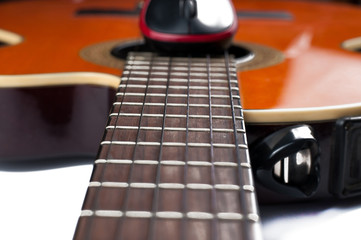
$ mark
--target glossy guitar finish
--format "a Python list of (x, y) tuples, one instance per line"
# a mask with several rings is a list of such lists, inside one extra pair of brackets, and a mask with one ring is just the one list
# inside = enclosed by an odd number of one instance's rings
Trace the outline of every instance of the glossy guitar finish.
[[(2, 148), (1, 155), (2, 163), (13, 167), (17, 166), (22, 167), (15, 160), (27, 161), (44, 160), (51, 158), (65, 159), (77, 156), (81, 158), (93, 158), (97, 151), (98, 142), (102, 135), (105, 124), (105, 118), (114, 99), (115, 90), (108, 85), (112, 81), (118, 84), (119, 80), (114, 76), (79, 73), (61, 74), (54, 75), (48, 74), (25, 76), (23, 81), (21, 76), (1, 78), (6, 83), (16, 85), (16, 81), (21, 85), (17, 87), (6, 87), (0, 88), (0, 110), (5, 113), (0, 118), (2, 123), (0, 127), (1, 136), (0, 140)], [(92, 84), (92, 78), (96, 80), (100, 76), (110, 79), (103, 84)], [(42, 78), (47, 83), (41, 82)], [(67, 84), (68, 79), (72, 82)], [(54, 85), (49, 82), (53, 81)]]
[[(239, 30), (235, 36), (235, 41), (250, 42), (270, 47), (281, 51), (284, 61), (271, 66), (261, 67), (255, 63), (250, 65), (241, 65), (239, 75), (242, 101), (245, 109), (245, 118), (250, 130), (248, 138), (251, 144), (270, 133), (288, 124), (307, 123), (313, 125), (322, 150), (320, 162), (322, 171), (328, 172), (330, 157), (333, 153), (330, 146), (335, 144), (332, 138), (335, 120), (342, 117), (361, 115), (361, 96), (358, 90), (359, 86), (361, 55), (342, 48), (343, 42), (360, 36), (359, 25), (361, 14), (360, 10), (344, 5), (311, 4), (298, 2), (241, 1), (235, 3), (236, 10), (240, 11)], [(78, 53), (87, 46), (111, 40), (137, 39), (141, 37), (138, 27), (138, 19), (136, 15), (93, 14), (79, 14), (84, 9), (127, 9), (131, 12), (137, 7), (137, 1), (104, 1), (100, 2), (90, 1), (75, 3), (68, 1), (58, 1), (45, 4), (40, 1), (18, 1), (1, 3), (0, 13), (1, 29), (23, 36), (23, 41), (10, 45), (0, 46), (0, 72), (3, 76), (1, 84), (3, 92), (14, 97), (12, 86), (6, 75), (71, 72), (96, 72), (120, 75), (121, 70), (91, 63), (81, 58)], [(48, 152), (62, 152), (76, 154), (71, 148), (61, 146), (62, 141), (57, 141), (60, 145), (55, 146), (46, 142), (26, 154), (34, 153), (35, 158), (43, 154), (46, 158)], [(21, 97), (37, 94), (39, 86), (35, 86), (26, 79), (19, 85), (27, 88), (17, 91)], [(108, 91), (112, 91), (114, 84), (106, 84), (110, 89), (103, 89), (102, 97), (96, 96), (98, 102), (102, 102), (103, 113), (109, 104)], [(66, 81), (65, 85), (84, 89), (86, 96), (94, 95), (88, 86), (80, 87), (78, 80)], [(6, 136), (1, 138), (1, 147), (14, 142), (21, 136), (10, 137)], [(57, 132), (58, 125), (50, 121), (49, 130), (40, 137), (52, 136), (52, 132)], [(12, 126), (15, 117), (1, 118), (1, 126)], [(1, 154), (2, 158), (12, 158), (14, 151), (4, 149)], [(105, 116), (90, 128), (94, 129), (103, 129)], [(37, 119), (33, 116), (26, 113), (24, 117), (27, 123)], [(10, 112), (5, 98), (1, 103), (6, 112)], [(60, 123), (67, 128), (71, 125), (71, 121), (64, 121)], [(321, 184), (328, 186), (328, 177), (321, 179)], [(89, 115), (98, 114), (84, 105)], [(0, 36), (0, 41), (6, 42), (10, 38)], [(88, 82), (92, 87), (100, 84)], [(69, 129), (79, 129), (81, 124)], [(123, 62), (113, 59), (121, 66)], [(78, 103), (86, 102), (82, 97)], [(65, 104), (71, 100), (61, 100)], [(71, 135), (61, 136), (69, 139)], [(327, 122), (326, 126), (318, 122)], [(70, 106), (67, 112), (72, 112)], [(98, 143), (101, 139), (94, 139)], [(25, 129), (31, 128), (30, 124)]]
[[(292, 121), (302, 121), (333, 119), (350, 113), (356, 115), (360, 112), (358, 104), (361, 99), (353, 89), (358, 86), (360, 54), (342, 49), (341, 45), (345, 41), (359, 36), (358, 26), (359, 10), (343, 5), (336, 5), (276, 2), (269, 3), (260, 1), (252, 2), (243, 1), (235, 3), (237, 10), (248, 11), (255, 14), (245, 14), (239, 21), (239, 30), (235, 37), (235, 41), (253, 42), (275, 48), (283, 52), (285, 60), (281, 63), (274, 66), (240, 73), (243, 102), (247, 110), (272, 110), (270, 111), (246, 111), (247, 122), (263, 122)], [(89, 1), (78, 4), (69, 4), (67, 1), (37, 6), (37, 2), (2, 3), (1, 14), (3, 21), (2, 28), (23, 36), (26, 40), (21, 44), (10, 47), (1, 47), (2, 74), (54, 73), (58, 72), (81, 71), (106, 72), (118, 75), (120, 71), (89, 63), (77, 57), (80, 50), (89, 45), (114, 39), (132, 39), (140, 37), (137, 16), (105, 14), (76, 14), (81, 10), (92, 8), (105, 9), (112, 8), (133, 10), (138, 2), (114, 3), (105, 1), (95, 4)], [(270, 16), (267, 12), (279, 12), (290, 17), (285, 19)], [(19, 59), (27, 59), (32, 56), (31, 61), (22, 61), (21, 67), (17, 66)], [(326, 106), (337, 106), (337, 111), (327, 109)], [(303, 117), (292, 118), (295, 114), (301, 112)], [(33, 20), (25, 22), (20, 16)], [(344, 16), (349, 16), (352, 21), (347, 21)], [(70, 59), (66, 61), (58, 61), (54, 59)], [(347, 79), (347, 84), (338, 79)], [(327, 115), (319, 115), (323, 110)], [(313, 11), (306, 11), (309, 7)], [(72, 28), (65, 27), (70, 24)], [(115, 20), (119, 24), (113, 24)]]

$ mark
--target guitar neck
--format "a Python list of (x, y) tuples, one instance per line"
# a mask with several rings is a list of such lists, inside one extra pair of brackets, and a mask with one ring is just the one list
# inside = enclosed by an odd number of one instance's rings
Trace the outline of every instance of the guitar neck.
[(171, 239), (187, 240), (218, 239), (226, 240), (243, 239), (261, 239), (260, 223), (249, 157), (234, 60), (226, 54), (223, 58), (164, 57), (151, 53), (129, 53), (116, 100), (113, 106), (93, 172), (74, 239), (147, 239), (152, 240)]

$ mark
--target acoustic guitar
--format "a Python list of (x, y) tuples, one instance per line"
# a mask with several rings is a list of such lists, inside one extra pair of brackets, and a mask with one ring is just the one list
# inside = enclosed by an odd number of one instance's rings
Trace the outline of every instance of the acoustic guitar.
[[(0, 6), (1, 33), (1, 110), (7, 114), (1, 116), (1, 164), (9, 165), (49, 158), (62, 159), (69, 157), (95, 157), (100, 142), (100, 146), (75, 237), (77, 239), (128, 239), (260, 239), (260, 226), (252, 170), (257, 183), (256, 187), (260, 201), (299, 200), (333, 196), (344, 197), (358, 195), (360, 176), (357, 145), (358, 140), (360, 105), (358, 90), (360, 33), (358, 23), (360, 10), (344, 5), (257, 1), (234, 2), (239, 19), (239, 28), (229, 52), (232, 57), (173, 57), (150, 53), (141, 38), (137, 23), (140, 6), (137, 1), (83, 1), (79, 2), (5, 1)], [(249, 158), (247, 143), (250, 147), (251, 165)]]

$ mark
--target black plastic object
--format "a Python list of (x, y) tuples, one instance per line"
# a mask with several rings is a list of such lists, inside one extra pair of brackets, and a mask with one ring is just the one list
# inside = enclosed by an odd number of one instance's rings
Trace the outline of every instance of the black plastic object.
[(158, 49), (170, 51), (202, 51), (217, 52), (222, 51), (229, 47), (233, 36), (237, 30), (238, 22), (236, 13), (231, 0), (225, 0), (211, 1), (205, 0), (146, 0), (140, 15), (140, 28), (148, 44)]
[(303, 198), (312, 196), (319, 184), (319, 148), (311, 127), (307, 125), (298, 125), (285, 128), (277, 131), (268, 136), (251, 148), (251, 156), (252, 166), (256, 180), (261, 184), (267, 188), (278, 193), (298, 198)]
[(331, 192), (341, 198), (356, 196), (361, 194), (361, 122), (361, 117), (348, 117), (337, 120), (336, 125), (334, 151), (334, 158), (332, 159), (330, 183), (330, 192)]

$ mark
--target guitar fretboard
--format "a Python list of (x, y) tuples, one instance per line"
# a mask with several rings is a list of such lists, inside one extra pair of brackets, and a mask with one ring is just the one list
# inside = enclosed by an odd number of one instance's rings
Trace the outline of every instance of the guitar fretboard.
[(190, 240), (210, 240), (260, 239), (260, 223), (249, 158), (235, 65), (231, 57), (214, 58), (209, 56), (202, 58), (163, 57), (152, 53), (130, 53), (125, 66), (117, 97), (112, 109), (94, 168), (74, 239), (79, 239)]

